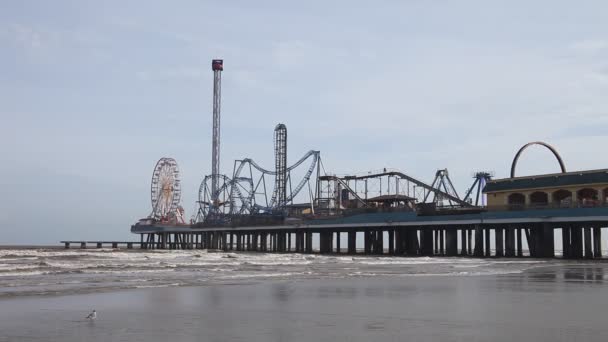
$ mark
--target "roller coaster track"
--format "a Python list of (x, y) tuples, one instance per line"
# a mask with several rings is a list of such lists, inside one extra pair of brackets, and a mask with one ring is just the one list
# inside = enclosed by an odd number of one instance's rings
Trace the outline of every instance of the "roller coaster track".
[[(301, 158), (292, 165), (286, 168), (287, 173), (290, 175), (291, 171), (298, 167), (312, 156), (313, 158), (312, 162), (304, 176), (296, 186), (286, 198), (286, 202), (290, 202), (295, 198), (310, 179), (315, 168), (318, 165), (320, 153), (319, 151), (310, 150)], [(253, 160), (254, 159), (246, 158), (238, 161), (239, 163), (233, 174), (233, 179), (245, 179), (245, 177), (241, 177), (240, 175), (245, 165), (248, 164), (264, 175), (276, 176), (277, 175), (276, 171), (268, 170), (262, 167)], [(276, 194), (273, 192), (269, 207), (271, 208), (278, 205), (282, 203), (277, 203)], [(253, 198), (247, 201), (247, 205), (250, 209), (254, 200)], [(266, 207), (255, 204), (253, 204), (253, 207), (261, 209), (267, 209)], [(237, 191), (237, 195), (241, 198), (241, 194)]]
[(367, 206), (367, 202), (363, 199), (353, 190), (349, 187), (347, 183), (343, 181), (340, 177), (331, 175), (326, 175), (321, 177), (320, 178), (320, 179), (325, 180), (336, 181), (345, 189), (355, 196), (356, 199), (361, 203)]
[[(381, 177), (382, 176), (394, 176), (399, 177), (415, 184), (418, 186), (423, 188), (430, 192), (434, 193), (435, 196), (439, 195), (465, 207), (472, 207), (473, 205), (459, 198), (445, 192), (400, 172), (393, 171), (389, 172), (385, 172), (360, 176), (346, 176), (339, 179), (346, 180), (358, 180)], [(334, 180), (327, 177), (336, 177), (334, 176), (322, 176), (320, 179)], [(348, 190), (352, 193), (356, 195), (354, 191)], [(360, 197), (357, 199), (361, 200)]]
[[(240, 160), (240, 164), (234, 173), (235, 177), (238, 177), (244, 165), (248, 163), (260, 172), (270, 175), (276, 175), (276, 171), (267, 170), (258, 165), (255, 161), (249, 158), (244, 159)], [(317, 160), (320, 153), (319, 151), (310, 150), (301, 158), (295, 163), (286, 169), (288, 172), (296, 168), (312, 155), (316, 155)]]

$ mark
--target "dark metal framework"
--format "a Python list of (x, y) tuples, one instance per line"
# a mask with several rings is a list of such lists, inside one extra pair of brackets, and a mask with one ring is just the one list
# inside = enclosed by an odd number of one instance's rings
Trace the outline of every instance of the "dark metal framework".
[(211, 201), (210, 211), (217, 211), (219, 203), (219, 184), (221, 180), (220, 177), (220, 136), (221, 92), (221, 74), (223, 70), (223, 60), (216, 59), (212, 61), (212, 69), (214, 74), (213, 97), (213, 110), (212, 145), (211, 195)]
[[(459, 198), (455, 190), (449, 192), (436, 181), (431, 185), (398, 171), (389, 171), (385, 169), (381, 172), (372, 172), (362, 175), (349, 175), (345, 176), (327, 175), (319, 176), (319, 194), (316, 200), (317, 207), (331, 213), (346, 209), (347, 206), (361, 208), (369, 206), (368, 199), (377, 196), (406, 196), (420, 203), (426, 202), (432, 193), (434, 199), (442, 198), (452, 202), (453, 206), (472, 207), (472, 204)], [(445, 179), (446, 183), (450, 180)]]
[[(450, 207), (454, 207), (462, 204), (457, 192), (452, 183), (449, 177), (448, 169), (442, 169), (437, 171), (434, 179), (431, 185), (432, 188), (440, 190), (439, 191), (433, 192), (428, 192), (424, 198), (423, 202), (427, 202), (427, 200), (432, 193), (433, 195), (433, 202), (439, 207), (449, 206)], [(463, 202), (467, 203), (466, 201)]]
[[(250, 158), (235, 161), (232, 178), (223, 175), (213, 176), (205, 176), (199, 188), (199, 209), (194, 221), (199, 222), (224, 224), (228, 222), (236, 215), (249, 215), (263, 213), (271, 213), (284, 212), (286, 205), (291, 204), (308, 184), (308, 199), (311, 204), (311, 211), (315, 212), (312, 204), (317, 193), (317, 180), (311, 186), (311, 179), (316, 169), (316, 180), (320, 174), (320, 152), (311, 150), (291, 166), (287, 166), (287, 130), (285, 124), (278, 124), (275, 129), (274, 135), (275, 141), (275, 170), (273, 171), (263, 168)], [(297, 177), (293, 174), (307, 159), (311, 162), (295, 186), (291, 181)], [(274, 177), (275, 187), (271, 192), (267, 190), (266, 177)], [(213, 179), (217, 181), (217, 190), (213, 191)]]
[[(276, 188), (271, 192), (268, 191), (266, 178), (275, 176), (275, 186), (276, 184), (277, 172), (263, 168), (250, 158), (235, 161), (233, 176), (233, 180), (240, 180), (252, 185), (251, 191), (246, 194), (247, 202), (250, 206), (247, 210), (248, 213), (269, 212), (275, 212), (280, 210), (279, 202), (276, 195), (278, 191)], [(316, 186), (320, 173), (320, 152), (311, 150), (296, 162), (290, 166), (285, 167), (285, 195), (283, 207), (288, 204), (293, 204), (294, 199), (299, 195), (306, 186), (308, 187), (308, 197), (313, 211), (312, 205), (317, 191)], [(291, 181), (296, 177), (291, 174), (308, 159), (309, 161), (308, 167), (298, 182), (294, 185)], [(311, 179), (315, 174), (315, 181), (311, 186)]]
[(276, 203), (276, 209), (283, 210), (286, 204), (287, 171), (287, 127), (283, 124), (278, 124), (275, 128), (274, 132), (275, 148), (275, 169), (276, 173), (275, 180), (275, 186), (272, 203)]
[(485, 199), (483, 192), (483, 189), (486, 183), (491, 180), (493, 176), (492, 172), (481, 171), (477, 172), (473, 175), (474, 181), (470, 188), (467, 191), (464, 197), (464, 201), (472, 203), (472, 196), (475, 192), (475, 206), (486, 206)]

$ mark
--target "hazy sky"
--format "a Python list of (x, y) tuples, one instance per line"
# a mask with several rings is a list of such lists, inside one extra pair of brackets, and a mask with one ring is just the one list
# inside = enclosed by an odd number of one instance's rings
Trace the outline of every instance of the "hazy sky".
[[(162, 155), (176, 158), (182, 170), (184, 207), (190, 217), (201, 179), (210, 172), (212, 88), (211, 58), (224, 58), (222, 117), (222, 171), (230, 174), (234, 158), (251, 157), (272, 169), (272, 130), (279, 121), (288, 125), (290, 163), (309, 149), (320, 149), (326, 170), (344, 174), (391, 166), (430, 183), (436, 169), (447, 167), (460, 193), (470, 185), (472, 170), (493, 170), (498, 177), (506, 177), (515, 151), (527, 141), (543, 140), (557, 147), (570, 170), (608, 167), (608, 44), (608, 1), (275, 1), (6, 1), (0, 5), (0, 188), (0, 243), (55, 243), (61, 239), (137, 239), (129, 234), (129, 225), (150, 212), (149, 186), (153, 166)], [(518, 171), (520, 175), (559, 170), (549, 152), (535, 147), (521, 158)]]

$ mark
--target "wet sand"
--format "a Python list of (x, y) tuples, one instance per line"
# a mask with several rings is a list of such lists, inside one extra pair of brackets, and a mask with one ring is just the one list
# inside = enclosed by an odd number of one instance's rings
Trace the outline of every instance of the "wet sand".
[[(519, 274), (471, 276), (424, 276), (266, 281), (190, 287), (153, 288), (102, 293), (55, 296), (27, 296), (0, 300), (0, 341), (297, 341), (592, 341), (608, 341), (608, 290), (606, 286), (608, 274), (605, 263), (534, 268)], [(84, 321), (84, 316), (94, 307), (100, 314), (95, 322)]]

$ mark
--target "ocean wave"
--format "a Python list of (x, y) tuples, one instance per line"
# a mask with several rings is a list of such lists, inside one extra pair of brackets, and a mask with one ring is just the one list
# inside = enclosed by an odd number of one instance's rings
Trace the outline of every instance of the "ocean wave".
[(287, 253), (281, 254), (245, 252), (208, 252), (204, 250), (124, 250), (118, 251), (109, 249), (65, 250), (41, 250), (0, 250), (0, 297), (6, 292), (26, 293), (59, 292), (66, 293), (113, 288), (133, 288), (139, 286), (168, 286), (167, 284), (195, 285), (211, 282), (245, 282), (250, 280), (334, 278), (429, 276), (476, 276), (498, 274), (520, 273), (530, 268), (556, 264), (556, 261), (529, 259), (483, 259), (465, 258), (345, 255), (330, 255)]
[(132, 287), (142, 289), (145, 288), (156, 288), (173, 287), (183, 285), (180, 283), (171, 283), (169, 284), (163, 284), (145, 285), (137, 285)]

